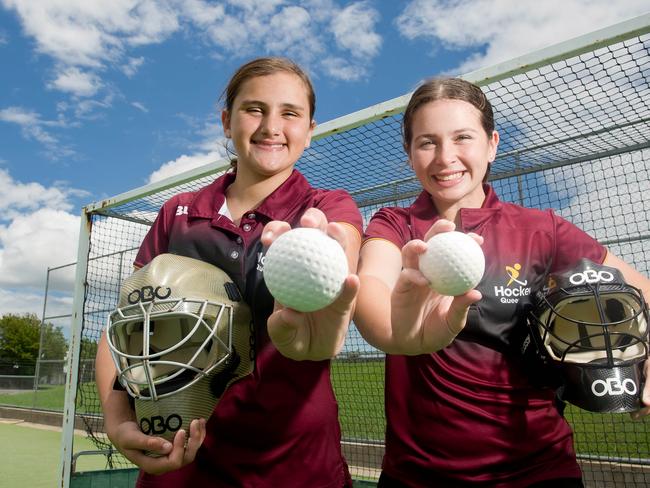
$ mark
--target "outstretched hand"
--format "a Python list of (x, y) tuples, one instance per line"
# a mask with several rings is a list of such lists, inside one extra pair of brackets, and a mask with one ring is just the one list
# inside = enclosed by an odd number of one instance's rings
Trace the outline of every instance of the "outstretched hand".
[(178, 469), (192, 462), (206, 435), (206, 421), (202, 419), (196, 419), (191, 422), (189, 437), (184, 430), (177, 431), (172, 443), (160, 437), (153, 437), (142, 433), (135, 421), (126, 421), (119, 424), (109, 438), (115, 446), (125, 457), (148, 473), (157, 475)]
[[(276, 348), (286, 357), (297, 360), (321, 360), (331, 358), (340, 352), (344, 342), (359, 287), (359, 278), (354, 274), (349, 274), (345, 279), (342, 291), (335, 301), (323, 309), (306, 313), (287, 308), (276, 302), (274, 310), (267, 322), (268, 334)], [(345, 251), (350, 269), (356, 270), (356, 265), (359, 246), (359, 238), (355, 231), (337, 223), (328, 222), (324, 213), (316, 208), (309, 208), (301, 218), (300, 223), (302, 227), (318, 228), (339, 242)], [(262, 243), (268, 247), (278, 237), (292, 228), (287, 222), (272, 221), (265, 226), (262, 236)]]
[[(449, 345), (465, 326), (470, 305), (481, 299), (482, 295), (478, 290), (474, 289), (455, 297), (440, 295), (431, 289), (428, 281), (419, 270), (419, 258), (427, 249), (426, 240), (439, 233), (452, 231), (456, 228), (453, 222), (442, 219), (436, 222), (427, 233), (424, 240), (411, 240), (402, 249), (402, 270), (391, 294), (391, 319), (393, 335), (401, 354), (414, 355), (435, 352)], [(468, 234), (479, 244), (483, 243), (483, 238), (475, 234)]]

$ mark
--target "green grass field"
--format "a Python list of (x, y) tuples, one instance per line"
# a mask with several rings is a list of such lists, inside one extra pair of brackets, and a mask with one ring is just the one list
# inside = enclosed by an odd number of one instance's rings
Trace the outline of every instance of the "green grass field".
[[(339, 413), (343, 435), (346, 439), (383, 441), (385, 426), (383, 409), (384, 401), (383, 391), (384, 371), (384, 361), (344, 361), (332, 362), (332, 380), (339, 404)], [(633, 422), (627, 414), (593, 414), (568, 405), (565, 413), (570, 424), (574, 426), (577, 453), (615, 457), (650, 458), (650, 422)], [(61, 411), (63, 407), (64, 390), (62, 386), (39, 390), (35, 406), (33, 391), (11, 395), (0, 395), (0, 404)], [(78, 413), (99, 413), (99, 408), (94, 383), (87, 383), (82, 385), (78, 400)]]
[(598, 414), (585, 411), (567, 403), (565, 416), (574, 429), (574, 442), (576, 450), (580, 454), (586, 454), (613, 457), (650, 459), (650, 424), (647, 420), (643, 421), (632, 421), (628, 414)]
[[(0, 393), (0, 405), (12, 406), (57, 411), (63, 411), (65, 392), (65, 386), (62, 385), (58, 386), (50, 386), (42, 387), (35, 393), (31, 390), (19, 393), (5, 394)], [(94, 383), (86, 383), (81, 385), (78, 395), (83, 395), (83, 401), (78, 401), (77, 413), (93, 413), (95, 410), (86, 406), (93, 405), (99, 406), (95, 385)]]
[(384, 410), (384, 361), (332, 361), (332, 381), (339, 406), (339, 416), (344, 437), (350, 439), (357, 439), (383, 441), (385, 429)]
[[(0, 436), (3, 454), (0, 463), (0, 488), (14, 488), (18, 487), (41, 488), (50, 488), (59, 484), (60, 476), (59, 469), (61, 446), (61, 432), (26, 426), (22, 424), (13, 424), (0, 422)], [(106, 468), (105, 458), (101, 456), (80, 456), (77, 465), (77, 471), (87, 471), (102, 470)], [(75, 435), (74, 444), (74, 452), (96, 449), (92, 441), (84, 436)]]

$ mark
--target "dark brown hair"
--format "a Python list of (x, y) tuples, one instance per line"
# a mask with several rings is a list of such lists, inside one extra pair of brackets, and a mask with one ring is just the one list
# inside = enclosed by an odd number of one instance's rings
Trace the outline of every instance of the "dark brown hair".
[(418, 109), (428, 103), (445, 99), (460, 100), (471, 104), (479, 111), (481, 124), (489, 138), (494, 130), (494, 119), (492, 107), (486, 96), (478, 86), (459, 78), (433, 78), (424, 82), (416, 89), (411, 98), (404, 113), (402, 121), (402, 131), (404, 150), (409, 153), (412, 134), (412, 126), (413, 118)]
[(310, 113), (310, 121), (314, 116), (316, 101), (315, 93), (310, 78), (301, 67), (289, 59), (281, 57), (262, 57), (254, 59), (243, 65), (234, 73), (229, 82), (221, 97), (225, 102), (224, 109), (231, 111), (233, 106), (234, 101), (244, 83), (250, 79), (263, 76), (267, 76), (281, 72), (294, 74), (300, 78), (303, 82), (307, 91)]
[[(316, 105), (316, 99), (314, 90), (310, 79), (303, 69), (290, 59), (281, 57), (261, 57), (252, 60), (243, 65), (234, 73), (219, 99), (224, 99), (224, 109), (230, 113), (233, 107), (234, 101), (244, 83), (250, 79), (263, 76), (267, 76), (279, 73), (287, 73), (294, 74), (300, 78), (306, 87), (309, 104), (309, 115), (310, 121), (313, 121)], [(237, 164), (237, 157), (235, 153), (229, 149), (226, 141), (225, 148), (227, 153), (230, 154), (231, 167), (236, 168)]]
[[(428, 79), (418, 87), (411, 97), (404, 113), (402, 121), (402, 134), (404, 150), (409, 154), (412, 135), (412, 124), (415, 113), (425, 104), (439, 100), (449, 99), (463, 101), (471, 104), (479, 111), (481, 124), (488, 138), (491, 137), (495, 128), (493, 110), (489, 101), (481, 89), (475, 84), (459, 78), (439, 78)], [(491, 167), (488, 161), (487, 171), (483, 178), (483, 182), (487, 182)]]

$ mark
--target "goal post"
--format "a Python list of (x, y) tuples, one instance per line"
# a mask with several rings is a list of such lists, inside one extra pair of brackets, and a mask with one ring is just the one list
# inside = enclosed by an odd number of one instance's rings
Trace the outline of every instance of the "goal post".
[[(502, 199), (534, 208), (552, 208), (560, 215), (575, 223), (645, 275), (650, 271), (650, 199), (644, 197), (650, 188), (650, 13), (496, 65), (461, 76), (481, 86), (494, 107), (496, 125), (501, 137), (499, 152), (491, 168), (490, 181)], [(136, 250), (162, 204), (176, 193), (202, 188), (230, 166), (225, 159), (87, 206), (82, 210), (62, 444), (61, 487), (69, 487), (74, 451), (72, 432), (77, 412), (84, 420), (99, 449), (108, 450), (110, 467), (126, 467), (125, 459), (110, 451), (110, 443), (103, 432), (101, 409), (92, 383), (78, 373), (83, 344), (98, 340), (109, 312), (116, 305), (121, 281), (130, 273)], [(314, 187), (346, 189), (354, 198), (366, 222), (380, 206), (408, 205), (422, 188), (406, 163), (401, 141), (401, 115), (409, 99), (410, 93), (318, 125), (310, 147), (296, 165)], [(343, 351), (332, 363), (332, 379), (339, 403), (344, 449), (355, 479), (371, 481), (377, 478), (383, 452), (383, 354), (368, 345), (352, 325)], [(575, 430), (574, 443), (583, 468), (586, 486), (646, 486), (650, 484), (650, 428), (648, 422), (631, 422), (626, 416), (589, 414), (569, 406), (565, 415)]]

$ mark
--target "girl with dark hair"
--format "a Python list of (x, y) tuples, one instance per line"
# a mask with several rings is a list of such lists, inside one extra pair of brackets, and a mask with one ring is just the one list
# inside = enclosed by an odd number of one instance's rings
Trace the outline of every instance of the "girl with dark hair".
[[(351, 485), (349, 471), (341, 452), (337, 405), (330, 380), (330, 360), (342, 347), (359, 283), (355, 273), (361, 234), (362, 219), (352, 198), (344, 191), (314, 189), (294, 167), (305, 148), (309, 146), (314, 125), (315, 96), (309, 78), (295, 63), (283, 58), (259, 58), (244, 65), (235, 73), (226, 89), (222, 119), (225, 136), (231, 140), (237, 158), (233, 169), (198, 191), (176, 195), (164, 204), (135, 258), (135, 267), (143, 267), (159, 254), (172, 253), (206, 261), (224, 270), (237, 285), (253, 314), (255, 367), (251, 374), (232, 384), (220, 399), (210, 419), (194, 419), (188, 433), (179, 429), (172, 443), (145, 435), (139, 429), (125, 392), (114, 389), (115, 370), (103, 337), (97, 356), (97, 385), (103, 408), (106, 432), (113, 443), (125, 456), (142, 469), (137, 487), (265, 487), (294, 486), (338, 488)], [(347, 254), (350, 273), (339, 298), (329, 306), (313, 313), (300, 313), (275, 304), (262, 278), (265, 248), (281, 233), (294, 226), (318, 227), (339, 241)], [(158, 457), (146, 456), (145, 451), (156, 453)]]
[[(385, 409), (387, 422), (386, 447), (379, 487), (484, 487), (581, 487), (581, 474), (573, 447), (572, 430), (555, 406), (555, 388), (537, 385), (530, 375), (518, 346), (518, 338), (527, 333), (526, 311), (531, 305), (531, 290), (540, 288), (546, 274), (575, 264), (582, 257), (620, 269), (628, 283), (650, 295), (650, 281), (611, 253), (594, 239), (553, 212), (525, 208), (501, 201), (486, 180), (500, 140), (495, 129), (491, 105), (479, 87), (461, 79), (430, 79), (413, 93), (403, 118), (403, 146), (423, 191), (410, 207), (380, 209), (369, 222), (361, 250), (359, 268), (360, 288), (354, 322), (369, 343), (386, 352)], [(477, 288), (454, 298), (433, 292), (418, 267), (419, 256), (426, 250), (425, 242), (431, 235), (456, 229), (469, 234), (482, 246), (486, 259), (485, 273)], [(646, 385), (644, 399), (646, 407), (632, 415), (639, 418), (650, 411), (650, 388)]]

